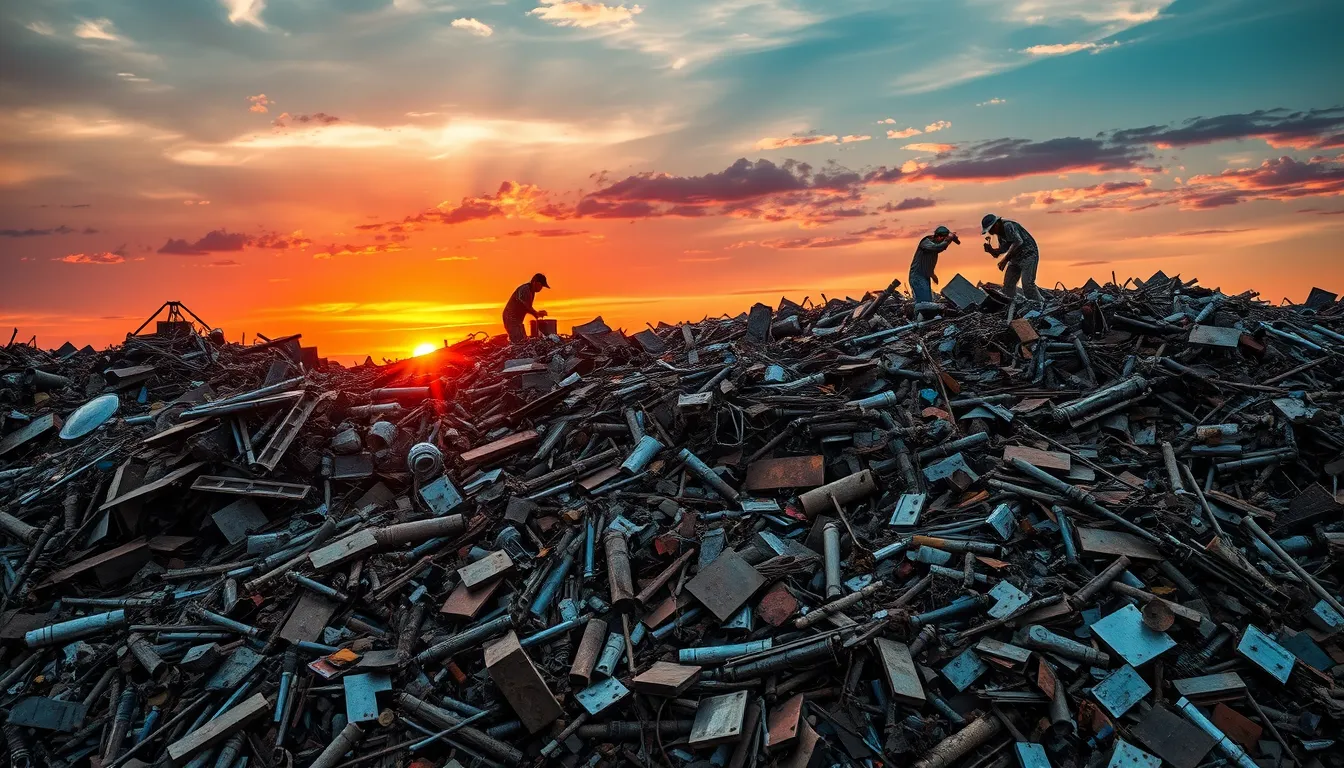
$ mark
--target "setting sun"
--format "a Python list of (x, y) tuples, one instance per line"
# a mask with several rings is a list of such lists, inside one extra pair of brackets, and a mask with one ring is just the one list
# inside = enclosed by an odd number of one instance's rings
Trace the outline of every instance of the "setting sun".
[(438, 347), (431, 343), (421, 343), (416, 346), (413, 351), (412, 354), (417, 357), (431, 353), (438, 349)]

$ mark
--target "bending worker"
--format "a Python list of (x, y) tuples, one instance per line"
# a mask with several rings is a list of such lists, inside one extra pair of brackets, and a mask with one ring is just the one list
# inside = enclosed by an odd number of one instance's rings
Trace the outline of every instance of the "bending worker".
[(539, 319), (547, 316), (547, 312), (535, 310), (533, 304), (535, 296), (541, 289), (550, 287), (544, 274), (536, 273), (529, 282), (521, 285), (513, 291), (503, 311), (503, 323), (512, 344), (522, 344), (527, 338), (523, 323), (525, 316), (530, 315)]
[(957, 235), (945, 226), (937, 226), (932, 235), (921, 238), (913, 258), (909, 275), (911, 289), (917, 303), (928, 303), (933, 301), (931, 282), (936, 285), (939, 281), (936, 273), (938, 255), (948, 248), (952, 243), (961, 244)]
[[(1019, 223), (1001, 218), (991, 212), (982, 218), (982, 231), (986, 238), (984, 249), (990, 255), (1002, 257), (997, 266), (1004, 272), (1004, 293), (1010, 299), (1015, 300), (1019, 277), (1027, 300), (1043, 304), (1044, 299), (1036, 284), (1036, 278), (1040, 255), (1036, 241)], [(998, 237), (999, 248), (991, 247), (988, 237), (992, 234)]]

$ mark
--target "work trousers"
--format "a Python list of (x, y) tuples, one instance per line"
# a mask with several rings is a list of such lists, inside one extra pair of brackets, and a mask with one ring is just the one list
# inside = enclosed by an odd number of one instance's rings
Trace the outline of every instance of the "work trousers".
[(909, 282), (912, 293), (916, 302), (928, 303), (933, 301), (933, 296), (931, 282), (929, 277), (921, 273), (916, 269), (912, 269), (909, 274)]
[(1020, 278), (1025, 296), (1030, 301), (1044, 303), (1044, 298), (1036, 284), (1036, 278), (1039, 261), (1039, 254), (1022, 258), (1008, 263), (1004, 271), (1004, 293), (1011, 299), (1015, 298), (1017, 291), (1017, 285)]
[(525, 330), (523, 320), (519, 318), (513, 318), (507, 315), (503, 315), (503, 323), (510, 340), (511, 344), (523, 344), (527, 339), (527, 334)]

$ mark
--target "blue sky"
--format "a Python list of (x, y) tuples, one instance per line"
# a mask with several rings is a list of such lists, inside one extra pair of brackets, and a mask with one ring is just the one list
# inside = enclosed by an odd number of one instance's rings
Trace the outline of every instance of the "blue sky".
[[(11, 278), (0, 288), (0, 321), (41, 333), (105, 343), (171, 294), (236, 327), (310, 327), (336, 355), (399, 349), (419, 333), (434, 338), (498, 326), (494, 300), (539, 267), (550, 271), (559, 316), (580, 322), (601, 313), (637, 330), (644, 321), (737, 310), (780, 293), (861, 293), (905, 272), (918, 235), (940, 222), (969, 234), (987, 210), (1020, 220), (1042, 245), (1042, 284), (1078, 284), (1091, 275), (1198, 274), (1205, 284), (1302, 299), (1312, 284), (1343, 288), (1338, 243), (1344, 224), (1344, 57), (1337, 42), (1339, 3), (1184, 0), (817, 2), (750, 0), (616, 3), (522, 0), (447, 3), (436, 0), (51, 0), (16, 0), (0, 11), (0, 260)], [(993, 263), (972, 243), (945, 256), (943, 270), (995, 281)]]

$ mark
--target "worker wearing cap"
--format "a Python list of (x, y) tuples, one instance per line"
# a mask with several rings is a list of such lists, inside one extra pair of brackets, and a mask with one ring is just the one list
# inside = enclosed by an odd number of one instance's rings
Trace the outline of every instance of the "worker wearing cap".
[(911, 290), (917, 303), (928, 303), (933, 301), (932, 285), (939, 282), (936, 272), (938, 256), (953, 243), (960, 244), (959, 237), (945, 226), (938, 226), (931, 235), (923, 237), (918, 245), (911, 264), (909, 276)]
[(534, 309), (533, 302), (536, 295), (541, 289), (550, 287), (544, 274), (536, 273), (529, 282), (521, 285), (512, 293), (503, 311), (503, 323), (512, 344), (522, 344), (527, 338), (523, 323), (525, 316), (530, 315), (539, 319), (546, 317), (548, 313), (543, 310), (539, 311)]
[[(1004, 293), (1011, 299), (1015, 299), (1019, 279), (1021, 280), (1024, 292), (1029, 301), (1044, 303), (1044, 298), (1036, 284), (1036, 277), (1040, 256), (1036, 241), (1019, 223), (1001, 218), (991, 213), (982, 217), (982, 232), (986, 237), (984, 248), (988, 254), (1002, 257), (997, 266), (1004, 272)], [(996, 248), (991, 246), (987, 238), (991, 234), (996, 235), (1000, 245)]]

